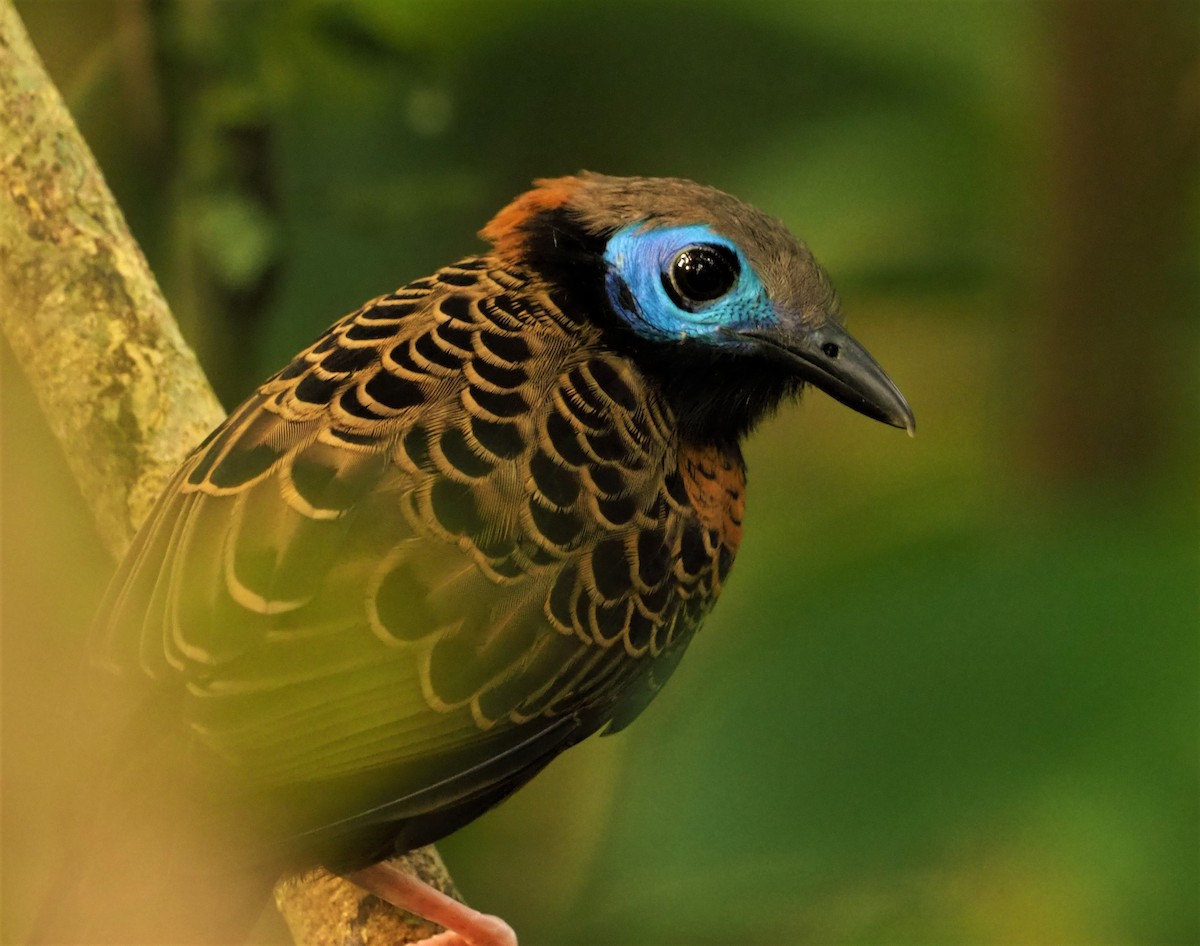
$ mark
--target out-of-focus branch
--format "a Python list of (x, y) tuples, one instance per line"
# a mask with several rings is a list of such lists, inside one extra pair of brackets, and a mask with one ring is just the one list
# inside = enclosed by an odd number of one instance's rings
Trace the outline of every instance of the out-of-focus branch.
[(1047, 224), (1041, 286), (1030, 290), (1029, 334), (1021, 342), (1032, 369), (1022, 383), (1029, 393), (1032, 412), (1027, 426), (1032, 461), (1042, 478), (1071, 488), (1083, 480), (1152, 484), (1165, 466), (1177, 438), (1170, 425), (1191, 403), (1189, 350), (1171, 340), (1185, 337), (1195, 312), (1194, 266), (1188, 238), (1195, 228), (1194, 180), (1200, 145), (1197, 100), (1200, 66), (1196, 40), (1197, 6), (1189, 2), (1128, 3), (1117, 0), (1061, 0), (1036, 7), (1046, 25), (1052, 71), (1048, 77), (1045, 218)]
[[(10, 0), (0, 0), (0, 323), (16, 358), (24, 369), (94, 516), (99, 534), (113, 554), (120, 557), (170, 475), (187, 453), (224, 415), (192, 351), (186, 345), (141, 252), (84, 141), (45, 71)], [(278, 884), (275, 898), (299, 946), (316, 946), (369, 941), (402, 943), (430, 935), (432, 928), (385, 907), (354, 885), (319, 870)], [(426, 848), (404, 858), (405, 866), (439, 889), (452, 890), (452, 884), (436, 852)]]

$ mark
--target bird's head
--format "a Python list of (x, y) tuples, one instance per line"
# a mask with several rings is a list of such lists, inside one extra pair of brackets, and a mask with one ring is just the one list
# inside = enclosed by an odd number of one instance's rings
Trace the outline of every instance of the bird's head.
[(700, 440), (739, 438), (784, 398), (810, 384), (865, 415), (912, 432), (915, 420), (902, 394), (881, 367), (843, 328), (837, 298), (827, 275), (807, 248), (778, 220), (718, 190), (680, 179), (610, 177), (586, 172), (576, 176), (542, 180), (499, 213), (481, 232), (505, 261), (534, 270), (559, 292), (564, 310), (585, 314), (657, 384), (676, 412), (683, 432)]

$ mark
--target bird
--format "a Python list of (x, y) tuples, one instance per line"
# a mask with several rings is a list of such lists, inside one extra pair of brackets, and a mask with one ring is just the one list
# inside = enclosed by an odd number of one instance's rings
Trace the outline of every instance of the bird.
[(512, 946), (512, 928), (397, 875), (386, 859), (445, 837), (501, 802), (576, 742), (629, 726), (666, 682), (728, 581), (745, 525), (746, 470), (739, 445), (763, 418), (812, 387), (872, 419), (914, 432), (913, 412), (888, 374), (846, 330), (833, 284), (810, 250), (777, 219), (719, 190), (682, 179), (579, 174), (536, 181), (479, 231), (489, 248), (374, 299), (338, 321), (260, 387), (193, 451), (169, 483), (115, 574), (91, 640), (107, 723), (64, 881), (54, 897), (58, 936), (97, 942), (236, 942), (279, 874), (321, 865), (446, 927), (437, 943)]

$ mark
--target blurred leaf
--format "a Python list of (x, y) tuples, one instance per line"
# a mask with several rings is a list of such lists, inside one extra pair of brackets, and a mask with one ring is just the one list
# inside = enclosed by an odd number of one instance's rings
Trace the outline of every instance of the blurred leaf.
[(233, 290), (244, 290), (261, 277), (278, 256), (278, 240), (273, 220), (265, 211), (250, 200), (236, 194), (228, 193), (197, 199), (193, 210), (197, 246), (223, 287)]

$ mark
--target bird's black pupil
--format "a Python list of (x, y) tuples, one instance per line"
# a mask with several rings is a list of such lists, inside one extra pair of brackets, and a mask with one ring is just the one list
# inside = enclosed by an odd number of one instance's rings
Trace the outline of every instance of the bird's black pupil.
[(686, 248), (675, 257), (663, 280), (664, 286), (672, 300), (682, 308), (690, 310), (725, 295), (733, 286), (737, 280), (740, 270), (738, 259), (727, 247), (701, 244)]

